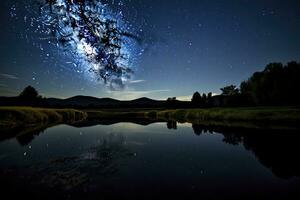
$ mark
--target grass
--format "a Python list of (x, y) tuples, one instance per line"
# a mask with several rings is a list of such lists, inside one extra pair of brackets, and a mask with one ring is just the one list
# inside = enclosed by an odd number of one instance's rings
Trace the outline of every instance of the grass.
[(116, 109), (106, 110), (87, 110), (88, 116), (92, 118), (112, 118), (116, 117), (121, 118), (151, 118), (171, 120), (192, 120), (196, 119), (206, 121), (204, 120), (229, 121), (251, 121), (288, 122), (295, 123), (299, 122), (300, 118), (300, 107), (240, 107), (238, 108), (218, 108), (196, 109), (168, 109), (152, 110), (148, 109), (134, 110), (120, 110)]
[(172, 110), (156, 111), (158, 112), (152, 111), (147, 113), (148, 117), (155, 116), (160, 119), (179, 120), (194, 120), (194, 119), (206, 121), (208, 120), (223, 121), (248, 121), (255, 122), (253, 121), (262, 122), (283, 122), (296, 123), (300, 121), (300, 108), (282, 107), (251, 107), (249, 108), (221, 108), (199, 109), (182, 109)]
[(152, 118), (159, 120), (172, 121), (187, 122), (195, 124), (210, 125), (216, 126), (231, 127), (257, 128), (284, 129), (299, 129), (300, 113), (300, 109), (295, 107), (252, 107), (244, 108), (221, 108), (199, 109), (179, 109), (159, 111), (151, 111), (146, 114), (147, 117)]
[(130, 119), (147, 118), (164, 121), (171, 121), (188, 122), (198, 124), (215, 124), (227, 126), (260, 127), (268, 126), (277, 127), (282, 127), (283, 125), (287, 127), (297, 127), (300, 120), (300, 107), (241, 107), (239, 108), (218, 108), (196, 109), (165, 109), (153, 110), (149, 109), (133, 110), (120, 110), (116, 109), (97, 111), (93, 111), (91, 110), (87, 111), (89, 118), (104, 119)]
[(67, 123), (73, 122), (85, 119), (87, 115), (85, 112), (72, 109), (49, 109), (43, 108), (21, 107), (0, 107), (0, 128), (4, 128), (8, 129), (20, 126), (30, 126), (44, 124), (49, 124), (66, 122)]
[(300, 122), (300, 107), (254, 107), (232, 108), (218, 108), (196, 109), (160, 109), (156, 110), (150, 109), (116, 109), (94, 110), (88, 110), (80, 111), (72, 109), (52, 109), (23, 107), (0, 107), (0, 128), (9, 128), (22, 125), (22, 126), (59, 123), (68, 123), (84, 119), (87, 117), (93, 119), (138, 119), (152, 119), (164, 121), (172, 121), (187, 122), (199, 124), (211, 123), (216, 124), (220, 124), (226, 126), (245, 126), (252, 123), (264, 125), (283, 125), (299, 127), (298, 123)]

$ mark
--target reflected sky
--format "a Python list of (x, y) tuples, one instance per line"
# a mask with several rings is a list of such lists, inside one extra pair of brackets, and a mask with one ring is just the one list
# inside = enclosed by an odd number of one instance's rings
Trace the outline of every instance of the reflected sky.
[[(176, 129), (169, 127), (170, 123), (162, 122), (144, 126), (131, 123), (119, 123), (111, 125), (100, 125), (78, 128), (67, 125), (59, 125), (45, 130), (28, 143), (21, 145), (15, 138), (2, 141), (0, 145), (0, 166), (2, 181), (9, 177), (12, 187), (18, 190), (20, 182), (25, 181), (31, 183), (27, 186), (34, 193), (34, 188), (38, 185), (45, 194), (49, 195), (51, 191), (57, 191), (49, 196), (77, 194), (94, 197), (101, 194), (107, 197), (155, 197), (165, 194), (188, 196), (194, 194), (211, 198), (225, 197), (236, 198), (240, 196), (255, 197), (285, 197), (290, 193), (296, 193), (300, 183), (299, 173), (291, 168), (285, 168), (274, 161), (274, 158), (282, 159), (282, 157), (290, 158), (297, 153), (297, 148), (291, 140), (296, 140), (297, 136), (291, 135), (288, 139), (277, 134), (273, 141), (268, 132), (265, 136), (260, 136), (260, 142), (256, 139), (257, 134), (251, 134), (238, 132), (233, 135), (226, 131), (222, 134), (214, 132), (205, 128), (186, 123), (182, 124), (176, 123)], [(277, 156), (270, 154), (273, 146), (278, 145), (279, 140), (285, 150), (274, 152)], [(294, 163), (289, 163), (291, 159), (286, 159), (286, 165), (296, 165), (297, 161), (294, 156)], [(285, 173), (271, 170), (276, 168), (289, 171)], [(261, 147), (263, 142), (265, 149)], [(292, 149), (295, 152), (287, 152)]]

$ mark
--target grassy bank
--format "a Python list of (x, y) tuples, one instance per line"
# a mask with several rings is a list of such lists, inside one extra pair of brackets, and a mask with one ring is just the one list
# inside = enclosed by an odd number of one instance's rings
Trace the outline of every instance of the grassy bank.
[(152, 119), (158, 121), (171, 121), (188, 122), (198, 124), (220, 124), (226, 126), (248, 126), (249, 124), (272, 125), (300, 126), (298, 124), (300, 120), (300, 107), (260, 107), (238, 108), (220, 108), (198, 109), (162, 109), (158, 110), (144, 109), (125, 109), (90, 110), (80, 111), (72, 109), (49, 109), (25, 107), (0, 107), (0, 128), (12, 128), (18, 126), (28, 126), (44, 124), (67, 123), (81, 120), (87, 118), (101, 120), (105, 119), (124, 120), (134, 119), (138, 120), (147, 119)]
[(91, 111), (92, 110), (87, 111), (89, 118), (100, 119), (127, 119), (148, 118), (160, 121), (171, 121), (188, 122), (198, 124), (208, 124), (230, 126), (239, 126), (248, 127), (246, 126), (256, 127), (257, 125), (262, 126), (298, 126), (300, 119), (300, 107), (245, 107), (243, 108), (220, 108), (198, 109), (175, 109), (147, 110), (149, 109), (141, 110), (127, 111), (115, 109), (113, 110)]
[(222, 108), (200, 109), (183, 109), (173, 110), (155, 111), (147, 112), (146, 116), (160, 119), (177, 120), (197, 120), (208, 121), (212, 120), (217, 121), (232, 121), (255, 122), (271, 122), (278, 123), (276, 122), (289, 123), (295, 123), (299, 122), (300, 118), (300, 108), (284, 107), (250, 107), (248, 108)]
[(42, 108), (22, 107), (0, 107), (0, 129), (8, 129), (17, 127), (22, 126), (29, 126), (45, 124), (62, 123), (69, 123), (85, 119), (88, 116), (85, 112), (72, 109), (48, 109)]

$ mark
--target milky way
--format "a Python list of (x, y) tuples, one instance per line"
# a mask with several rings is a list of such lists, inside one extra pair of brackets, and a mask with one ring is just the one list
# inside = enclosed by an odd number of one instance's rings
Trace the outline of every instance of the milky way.
[[(46, 40), (51, 44), (55, 44), (56, 47), (71, 55), (73, 59), (71, 63), (73, 67), (81, 66), (87, 71), (97, 80), (108, 86), (111, 89), (122, 89), (128, 80), (132, 77), (133, 71), (133, 61), (137, 55), (141, 55), (142, 49), (138, 53), (136, 49), (141, 40), (128, 23), (124, 23), (122, 12), (114, 13), (109, 9), (108, 5), (98, 0), (40, 0), (35, 2), (35, 7), (30, 3), (26, 5), (27, 9), (32, 11), (34, 9), (38, 10), (38, 15), (31, 17), (24, 16), (24, 21), (34, 28), (34, 32), (37, 32), (42, 35), (41, 40)], [(16, 9), (13, 6), (12, 11)], [(12, 17), (15, 17), (13, 13), (12, 13)]]

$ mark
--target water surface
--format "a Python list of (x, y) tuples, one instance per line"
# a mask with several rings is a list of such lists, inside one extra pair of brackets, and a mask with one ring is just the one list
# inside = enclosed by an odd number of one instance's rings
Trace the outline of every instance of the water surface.
[(1, 193), (7, 193), (35, 199), (44, 198), (91, 199), (100, 198), (107, 199), (115, 197), (130, 198), (153, 198), (166, 197), (179, 198), (183, 197), (213, 199), (231, 198), (235, 199), (244, 198), (256, 198), (261, 197), (274, 199), (300, 197), (298, 190), (300, 185), (299, 146), (300, 137), (297, 132), (261, 130), (232, 130), (211, 128), (187, 123), (165, 122), (142, 125), (127, 122), (114, 124), (89, 126), (83, 125), (74, 126), (66, 125), (58, 125), (39, 132), (30, 133), (1, 141), (0, 146), (0, 163)]

